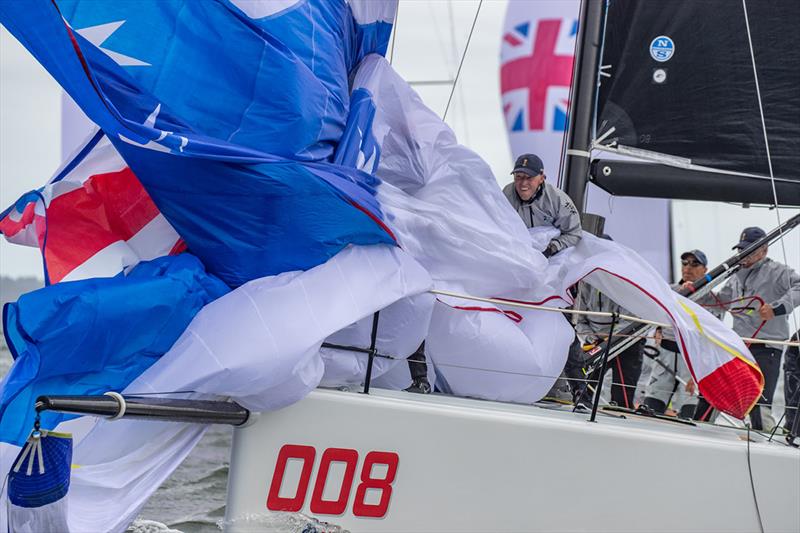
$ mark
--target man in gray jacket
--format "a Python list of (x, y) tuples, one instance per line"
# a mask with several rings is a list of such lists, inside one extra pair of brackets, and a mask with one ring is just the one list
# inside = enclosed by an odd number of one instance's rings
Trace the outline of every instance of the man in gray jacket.
[(576, 245), (581, 238), (581, 227), (579, 214), (571, 199), (562, 191), (545, 182), (544, 168), (541, 159), (534, 154), (523, 154), (517, 158), (513, 172), (514, 182), (504, 187), (503, 192), (528, 228), (539, 226), (550, 225), (560, 230), (561, 234), (552, 240), (544, 252), (545, 257), (549, 257), (568, 247)]
[[(717, 295), (720, 305), (733, 316), (733, 330), (741, 336), (769, 340), (786, 341), (790, 335), (788, 316), (800, 303), (800, 276), (791, 268), (766, 257), (768, 248), (765, 244), (742, 261), (742, 268), (734, 274)], [(771, 406), (780, 370), (782, 346), (778, 345), (753, 343), (749, 348), (762, 371), (765, 381), (763, 396), (759, 403), (761, 408), (751, 411), (751, 421), (754, 429), (765, 429), (764, 415), (770, 415)], [(764, 229), (749, 226), (740, 234), (740, 241), (733, 249), (744, 249), (765, 235)]]
[[(644, 404), (658, 414), (664, 414), (670, 403), (681, 418), (693, 418), (699, 398), (693, 394), (696, 392), (696, 385), (676, 342), (674, 331), (670, 328), (661, 331), (661, 337), (658, 361), (654, 364), (647, 388)], [(670, 287), (677, 292), (689, 286), (706, 275), (708, 262), (705, 252), (696, 249), (681, 253), (681, 280)], [(713, 295), (709, 293), (700, 298), (697, 303), (704, 306), (717, 316), (721, 315)]]

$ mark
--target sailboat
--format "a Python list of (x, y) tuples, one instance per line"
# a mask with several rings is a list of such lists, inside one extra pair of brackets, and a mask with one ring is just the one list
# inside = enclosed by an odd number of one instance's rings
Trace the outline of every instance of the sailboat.
[[(301, 512), (355, 531), (444, 531), (668, 530), (793, 531), (800, 527), (796, 513), (785, 511), (800, 499), (800, 453), (772, 436), (742, 429), (643, 417), (581, 412), (553, 404), (523, 404), (441, 394), (417, 395), (378, 388), (379, 379), (370, 375), (387, 355), (379, 343), (381, 318), (377, 315), (361, 322), (350, 337), (329, 339), (328, 349), (355, 353), (365, 373), (350, 388), (318, 388), (296, 403), (276, 410), (239, 409), (229, 402), (225, 408), (192, 400), (192, 406), (127, 398), (118, 394), (99, 399), (46, 397), (39, 400), (37, 409), (183, 420), (222, 421), (235, 425), (224, 528), (231, 532), (258, 529), (258, 516), (266, 512)], [(613, 47), (605, 39), (614, 33), (617, 9), (637, 11), (642, 5), (586, 0), (583, 4), (578, 42), (581, 49), (573, 82), (574, 111), (570, 122), (566, 189), (579, 206), (590, 167), (606, 178), (619, 172), (605, 170), (607, 163), (592, 163), (588, 156), (600, 138), (595, 132), (597, 81)], [(799, 187), (789, 179), (759, 177), (759, 169), (744, 171), (723, 168), (725, 180), (744, 178), (763, 184), (781, 180), (780, 199), (784, 187), (793, 195)], [(662, 497), (634, 488), (648, 478), (659, 481), (659, 494), (682, 494), (680, 513), (665, 505)], [(505, 317), (532, 311), (548, 314), (539, 305), (491, 300)], [(684, 162), (683, 169), (696, 177), (711, 171)], [(621, 152), (624, 138), (598, 130)], [(468, 295), (438, 292), (439, 297), (470, 301)], [(369, 166), (371, 154), (358, 150), (360, 165)], [(440, 391), (447, 388), (445, 374), (434, 377)], [(648, 36), (654, 31), (643, 22), (636, 25)], [(362, 135), (359, 149), (375, 141)], [(627, 72), (621, 68), (611, 74), (613, 80)], [(669, 9), (687, 9), (687, 4), (675, 3)], [(544, 376), (519, 376), (531, 382)], [(709, 512), (710, 503), (725, 512)], [(181, 445), (197, 439), (194, 432)], [(667, 79), (677, 78), (679, 73), (670, 72)], [(184, 147), (180, 138), (168, 139)]]
[[(542, 405), (525, 406), (437, 395), (419, 396), (371, 389), (368, 394), (319, 389), (292, 407), (262, 415), (252, 424), (235, 430), (226, 516), (231, 531), (244, 531), (243, 519), (268, 509), (311, 513), (355, 531), (549, 531), (572, 530), (659, 531), (790, 531), (800, 529), (800, 517), (791, 511), (799, 497), (800, 459), (796, 450), (747, 430), (703, 424), (691, 425), (634, 416), (587, 421), (588, 415)], [(615, 195), (721, 201), (788, 206), (800, 205), (800, 185), (796, 175), (800, 123), (790, 118), (797, 115), (797, 95), (788, 95), (779, 64), (797, 53), (776, 41), (800, 15), (796, 4), (781, 1), (765, 10), (748, 3), (583, 1), (571, 100), (573, 105), (566, 150), (565, 189), (581, 207), (588, 180)], [(610, 159), (592, 156), (600, 150), (629, 157)]]

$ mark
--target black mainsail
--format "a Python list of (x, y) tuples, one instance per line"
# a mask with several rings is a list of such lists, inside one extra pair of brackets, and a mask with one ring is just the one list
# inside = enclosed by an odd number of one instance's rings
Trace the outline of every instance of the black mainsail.
[(608, 0), (602, 51), (593, 148), (633, 156), (648, 163), (603, 158), (592, 161), (589, 179), (613, 195), (673, 198), (800, 206), (800, 47), (792, 37), (800, 26), (800, 3), (796, 0), (672, 0), (668, 2)]

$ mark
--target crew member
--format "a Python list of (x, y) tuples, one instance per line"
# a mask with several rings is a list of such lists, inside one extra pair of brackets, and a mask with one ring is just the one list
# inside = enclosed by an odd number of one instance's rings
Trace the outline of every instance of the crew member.
[(547, 183), (542, 160), (534, 154), (523, 154), (517, 158), (513, 171), (514, 181), (503, 189), (503, 193), (520, 216), (528, 228), (549, 225), (560, 230), (560, 235), (552, 239), (543, 253), (549, 257), (568, 247), (576, 245), (581, 238), (580, 216), (571, 199), (562, 191)]
[[(637, 384), (641, 375), (644, 339), (640, 339), (614, 359), (609, 362), (612, 372), (611, 400), (618, 405), (631, 409), (635, 408), (634, 399)], [(632, 314), (598, 290), (585, 282), (580, 282), (575, 309), (632, 315)], [(576, 333), (584, 338), (584, 345), (595, 345), (605, 340), (609, 334), (612, 321), (610, 317), (578, 315), (576, 326)], [(625, 328), (630, 323), (620, 319), (615, 326), (614, 331), (618, 332)], [(592, 375), (588, 377), (588, 381), (598, 381), (604, 377), (597, 371)], [(583, 396), (577, 403), (588, 403), (588, 396), (585, 392)], [(602, 237), (610, 239), (606, 234)]]
[[(733, 275), (717, 295), (719, 305), (732, 314), (734, 331), (742, 337), (784, 341), (789, 338), (788, 316), (800, 303), (800, 276), (791, 268), (767, 257), (768, 248), (766, 244), (741, 261), (742, 268)], [(754, 408), (751, 414), (751, 422), (754, 429), (770, 429), (771, 415), (771, 406), (780, 370), (782, 345), (754, 343), (748, 346), (763, 373), (765, 381), (763, 397), (759, 402), (759, 408)], [(741, 233), (739, 241), (733, 248), (741, 251), (765, 236), (764, 230), (758, 227), (748, 227)]]
[[(694, 414), (699, 398), (693, 394), (696, 392), (696, 385), (676, 342), (673, 329), (668, 328), (661, 331), (660, 354), (653, 367), (643, 404), (658, 414), (663, 414), (671, 400), (673, 409), (678, 412), (678, 417), (691, 418)], [(703, 278), (707, 271), (707, 258), (704, 252), (696, 249), (681, 254), (681, 280), (671, 286), (674, 291), (691, 288), (694, 282)], [(695, 302), (714, 311), (716, 302), (712, 294), (707, 294)]]

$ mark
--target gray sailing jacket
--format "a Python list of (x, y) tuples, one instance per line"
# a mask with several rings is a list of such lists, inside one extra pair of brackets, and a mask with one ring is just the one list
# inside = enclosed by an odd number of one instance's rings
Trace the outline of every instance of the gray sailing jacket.
[[(587, 283), (581, 282), (579, 285), (578, 295), (575, 303), (575, 309), (580, 310), (595, 311), (633, 315), (628, 311), (622, 307), (598, 290)], [(583, 315), (578, 315), (576, 326), (576, 333), (583, 335), (605, 335), (609, 333), (612, 318), (603, 316), (599, 317)], [(629, 325), (629, 321), (621, 320), (615, 326), (615, 333)]]
[(503, 188), (503, 192), (513, 207), (518, 213), (528, 228), (546, 225), (552, 225), (560, 230), (561, 234), (550, 242), (556, 252), (577, 244), (581, 238), (581, 231), (580, 216), (572, 201), (566, 193), (554, 187), (545, 181), (540, 189), (530, 202), (522, 202), (512, 183)]
[[(728, 302), (751, 296), (758, 296), (776, 310), (776, 317), (770, 320), (758, 331), (756, 338), (774, 340), (787, 340), (789, 336), (788, 316), (800, 303), (800, 276), (792, 268), (765, 257), (755, 265), (747, 269), (743, 268), (735, 273), (717, 295), (721, 302)], [(753, 337), (762, 320), (758, 312), (759, 303), (743, 301), (727, 305), (729, 312), (732, 308), (749, 306), (753, 309), (733, 314), (733, 330), (742, 337)], [(776, 348), (781, 349), (780, 345), (771, 345)]]

